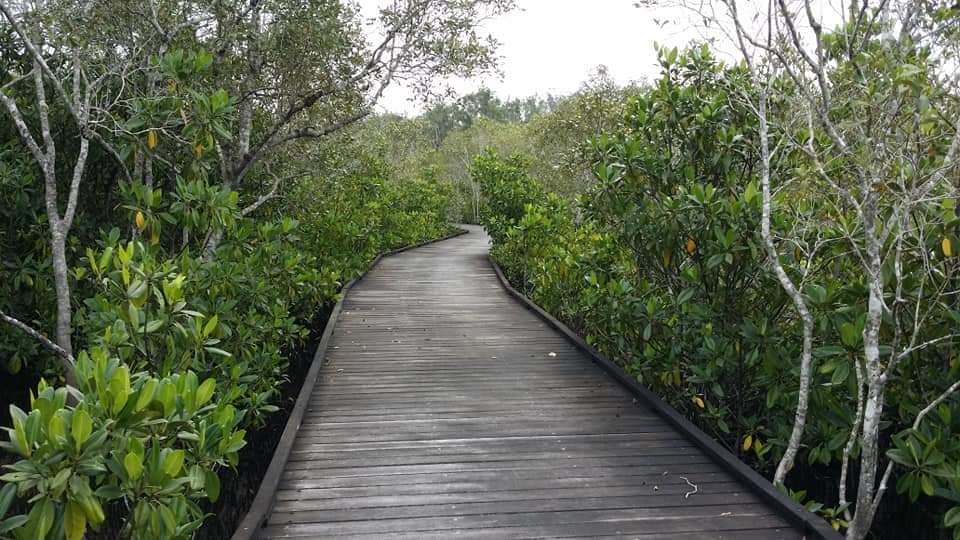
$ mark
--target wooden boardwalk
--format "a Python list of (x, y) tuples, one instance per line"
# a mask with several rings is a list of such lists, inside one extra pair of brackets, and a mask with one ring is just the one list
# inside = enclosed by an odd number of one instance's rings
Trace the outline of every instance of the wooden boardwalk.
[(487, 236), (473, 227), (470, 234), (385, 258), (348, 293), (329, 343), (327, 355), (275, 495), (273, 508), (260, 538), (494, 538), (619, 537), (653, 539), (792, 539), (804, 537), (789, 519), (632, 394), (568, 341), (505, 291), (487, 260)]

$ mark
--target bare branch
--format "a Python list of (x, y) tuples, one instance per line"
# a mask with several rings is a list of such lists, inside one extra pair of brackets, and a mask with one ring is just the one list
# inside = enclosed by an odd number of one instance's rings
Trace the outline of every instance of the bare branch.
[(45, 157), (37, 142), (34, 138), (25, 122), (23, 117), (16, 104), (15, 100), (4, 93), (0, 91), (0, 101), (8, 111), (13, 120), (21, 139), (33, 156), (35, 160), (42, 168)]
[[(793, 427), (787, 447), (776, 469), (773, 481), (775, 485), (783, 485), (787, 474), (793, 467), (801, 442), (805, 426), (809, 400), (810, 383), (812, 376), (812, 356), (814, 321), (801, 292), (783, 268), (771, 230), (772, 197), (771, 192), (771, 153), (769, 145), (769, 130), (767, 112), (767, 102), (773, 78), (768, 76), (765, 84), (759, 84), (759, 102), (756, 110), (759, 122), (759, 137), (761, 156), (761, 170), (760, 174), (762, 199), (761, 234), (768, 261), (779, 281), (782, 289), (790, 298), (802, 321), (803, 341), (800, 365), (800, 379)], [(735, 20), (738, 43), (753, 79), (760, 83), (757, 70), (744, 43), (746, 35), (739, 21), (736, 0), (728, 0), (728, 5)]]
[(302, 172), (297, 174), (284, 177), (276, 176), (274, 179), (268, 192), (262, 195), (255, 201), (240, 211), (241, 216), (245, 217), (255, 211), (268, 201), (276, 197), (279, 186), (283, 183), (299, 177), (305, 176), (310, 173)]
[[(114, 147), (92, 129), (85, 114), (77, 109), (75, 102), (68, 94), (41, 54), (4, 1), (0, 0), (0, 10), (18, 35), (23, 41), (25, 46), (30, 53), (41, 72), (47, 76), (57, 93), (62, 98), (67, 110), (77, 123), (82, 135), (98, 142), (115, 159), (128, 181), (133, 181), (126, 164)], [(74, 91), (80, 91), (76, 87)]]
[(75, 367), (75, 359), (71, 354), (48, 338), (41, 332), (33, 328), (27, 324), (1, 311), (0, 312), (0, 319), (30, 336), (40, 342), (43, 346), (63, 359), (68, 365), (71, 370)]

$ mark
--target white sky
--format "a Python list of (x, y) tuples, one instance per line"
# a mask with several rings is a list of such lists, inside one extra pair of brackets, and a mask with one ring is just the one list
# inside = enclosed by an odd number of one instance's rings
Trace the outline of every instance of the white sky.
[[(502, 79), (494, 75), (483, 78), (457, 82), (454, 86), (459, 93), (467, 93), (483, 86), (491, 87), (501, 99), (549, 94), (563, 95), (575, 92), (599, 65), (606, 66), (610, 75), (619, 83), (653, 79), (659, 73), (653, 42), (678, 47), (704, 38), (703, 22), (690, 11), (675, 7), (634, 7), (635, 0), (517, 0), (517, 10), (485, 23), (482, 30), (500, 41)], [(390, 86), (381, 102), (381, 109), (404, 114), (417, 114), (423, 107), (410, 101), (411, 93), (401, 86)], [(388, 0), (358, 0), (366, 16), (376, 14), (376, 8)], [(724, 38), (717, 43), (725, 59), (732, 60), (735, 50)], [(818, 0), (815, 4), (827, 4), (825, 0)]]

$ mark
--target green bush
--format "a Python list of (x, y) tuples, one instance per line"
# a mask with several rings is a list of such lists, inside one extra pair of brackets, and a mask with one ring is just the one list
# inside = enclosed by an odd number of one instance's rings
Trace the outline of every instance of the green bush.
[(501, 160), (496, 152), (491, 149), (480, 155), (476, 156), (470, 170), (473, 181), (479, 183), (485, 196), (481, 203), (481, 222), (495, 244), (502, 242), (506, 237), (507, 232), (524, 216), (526, 205), (541, 200), (544, 195), (543, 187), (527, 175), (525, 159), (518, 154)]
[[(0, 147), (0, 252), (5, 256), (0, 266), (0, 311), (18, 314), (29, 322), (51, 320), (55, 311), (55, 298), (49, 251), (46, 240), (49, 230), (44, 213), (38, 210), (42, 205), (42, 187), (29, 159), (7, 134), (0, 128)], [(57, 376), (57, 363), (48, 361), (46, 353), (37, 341), (11, 328), (0, 328), (0, 376), (19, 373), (23, 370), (49, 376)]]
[[(1, 479), (31, 501), (24, 524), (11, 530), (15, 538), (81, 538), (87, 527), (97, 528), (110, 501), (120, 499), (131, 511), (124, 521), (124, 536), (132, 538), (190, 538), (205, 518), (196, 501), (218, 498), (218, 468), (235, 466), (247, 431), (262, 426), (266, 416), (277, 410), (278, 386), (287, 379), (287, 353), (309, 334), (304, 324), (323, 305), (334, 301), (343, 280), (363, 270), (378, 252), (446, 234), (446, 191), (442, 185), (428, 182), (395, 183), (386, 179), (374, 198), (361, 202), (355, 183), (343, 191), (328, 211), (301, 217), (318, 218), (304, 226), (292, 219), (257, 224), (236, 215), (235, 197), (214, 195), (192, 209), (197, 224), (226, 214), (231, 229), (211, 260), (196, 254), (198, 244), (184, 235), (183, 192), (202, 193), (204, 188), (184, 181), (168, 205), (158, 189), (130, 201), (134, 239), (122, 241), (119, 228), (104, 234), (95, 249), (90, 249), (73, 275), (93, 292), (75, 320), (89, 348), (78, 355), (75, 400), (68, 404), (68, 389), (50, 387), (42, 380), (28, 413), (12, 405), (13, 424), (3, 448), (21, 457)], [(342, 231), (355, 231), (346, 241)]]
[(12, 531), (16, 539), (60, 537), (82, 539), (88, 526), (96, 530), (105, 519), (104, 508), (109, 501), (122, 498), (132, 510), (123, 533), (132, 538), (188, 538), (203, 522), (204, 514), (194, 501), (201, 499), (217, 500), (221, 486), (216, 471), (220, 466), (237, 464), (237, 453), (244, 445), (245, 430), (238, 429), (243, 415), (223, 399), (216, 399), (217, 381), (211, 377), (201, 382), (191, 370), (161, 378), (151, 376), (147, 371), (132, 372), (130, 367), (101, 347), (80, 354), (76, 363), (78, 389), (71, 390), (74, 403), (67, 405), (68, 389), (40, 385), (28, 413), (12, 405), (13, 426), (4, 448), (22, 457), (0, 479), (31, 495), (29, 512), (24, 525)]
[[(801, 325), (767, 261), (760, 233), (761, 202), (756, 118), (746, 102), (753, 92), (742, 66), (727, 67), (713, 58), (704, 46), (685, 51), (659, 50), (663, 75), (646, 91), (628, 101), (622, 129), (595, 138), (595, 183), (574, 208), (547, 194), (526, 174), (521, 158), (503, 160), (490, 153), (477, 158), (473, 177), (484, 189), (484, 222), (494, 242), (492, 253), (515, 285), (706, 430), (729, 449), (768, 474), (781, 457), (792, 429), (797, 397)], [(898, 313), (908, 327), (919, 325), (918, 344), (934, 340), (934, 346), (904, 356), (888, 392), (884, 432), (893, 442), (887, 455), (896, 465), (896, 491), (913, 502), (925, 496), (960, 503), (960, 447), (956, 442), (960, 411), (955, 400), (944, 402), (915, 430), (910, 427), (916, 414), (960, 375), (951, 341), (960, 313), (953, 303), (936, 300), (938, 292), (955, 288), (955, 262), (949, 242), (958, 225), (953, 198), (931, 199), (914, 217), (931, 225), (899, 259), (906, 279), (902, 299), (925, 307), (923, 313)], [(790, 231), (794, 240), (780, 242), (781, 262), (789, 269), (807, 269), (790, 277), (801, 282), (815, 320), (814, 378), (799, 464), (839, 468), (856, 413), (857, 377), (867, 297), (859, 263), (850, 255), (844, 230), (856, 221), (837, 206), (807, 195), (785, 191), (775, 194), (774, 231)], [(803, 155), (788, 154), (775, 161), (773, 175), (812, 175)], [(845, 526), (840, 508), (810, 503), (838, 528)], [(942, 516), (948, 527), (960, 524), (960, 509)], [(893, 280), (894, 260), (882, 268), (885, 280)], [(896, 342), (891, 329), (884, 342)], [(788, 134), (799, 141), (803, 132)], [(780, 98), (790, 97), (786, 85)]]
[[(304, 345), (315, 315), (336, 301), (342, 284), (366, 269), (379, 253), (448, 234), (449, 184), (434, 178), (400, 182), (381, 160), (357, 147), (355, 163), (337, 174), (309, 176), (289, 184), (288, 192), (250, 215), (242, 210), (240, 194), (215, 181), (218, 157), (214, 151), (234, 113), (232, 100), (222, 91), (207, 95), (171, 83), (171, 95), (132, 100), (127, 130), (150, 133), (157, 124), (169, 131), (180, 129), (179, 137), (158, 142), (155, 134), (127, 144), (179, 164), (166, 183), (150, 186), (136, 178), (108, 191), (115, 207), (103, 216), (78, 215), (77, 237), (71, 238), (74, 342), (76, 353), (76, 389), (58, 385), (59, 366), (37, 342), (4, 324), (0, 344), (0, 371), (28, 369), (42, 377), (27, 410), (11, 405), (12, 424), (1, 447), (18, 458), (0, 478), (0, 538), (79, 539), (110, 517), (126, 538), (191, 538), (207, 517), (198, 504), (219, 498), (221, 469), (235, 467), (248, 434), (264, 425), (269, 414), (279, 411), (279, 389), (288, 380), (289, 354)], [(50, 321), (53, 313), (45, 219), (32, 209), (42, 205), (31, 167), (14, 156), (14, 145), (4, 141), (0, 149), (0, 198), (4, 203), (0, 247), (18, 256), (0, 270), (0, 309), (28, 316), (28, 321)], [(210, 55), (174, 51), (157, 60), (157, 68), (174, 82), (205, 71)], [(26, 514), (10, 516), (16, 498), (26, 506)]]

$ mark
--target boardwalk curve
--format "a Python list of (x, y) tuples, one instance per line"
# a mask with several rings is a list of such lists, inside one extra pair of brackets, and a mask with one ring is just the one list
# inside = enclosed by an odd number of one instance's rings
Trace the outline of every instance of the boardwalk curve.
[(824, 534), (804, 529), (797, 509), (787, 510), (708, 452), (595, 363), (580, 348), (507, 293), (487, 259), (488, 241), (482, 230), (471, 226), (469, 234), (382, 259), (346, 296), (326, 346), (326, 360), (310, 395), (287, 461), (282, 466), (268, 519), (258, 533), (259, 538), (525, 538), (620, 537), (650, 539), (791, 539), (820, 537)]

